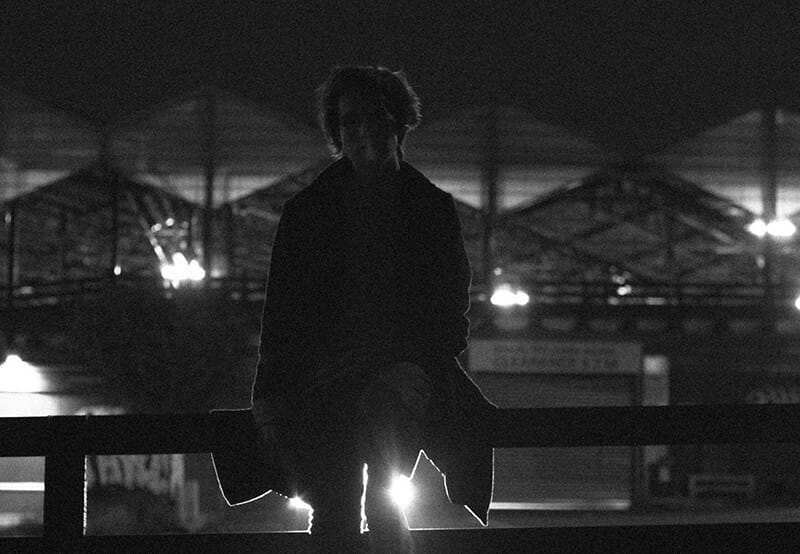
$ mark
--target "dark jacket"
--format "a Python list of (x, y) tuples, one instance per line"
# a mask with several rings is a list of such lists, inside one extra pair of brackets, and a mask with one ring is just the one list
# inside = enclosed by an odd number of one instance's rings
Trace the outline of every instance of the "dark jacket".
[[(447, 494), (452, 502), (464, 504), (485, 524), (493, 485), (493, 454), (484, 431), (493, 408), (455, 359), (467, 347), (470, 270), (463, 244), (453, 197), (437, 188), (411, 166), (403, 162), (399, 175), (399, 188), (390, 213), (391, 253), (392, 257), (388, 316), (390, 320), (392, 358), (417, 363), (431, 375), (435, 391), (425, 433), (425, 453), (445, 476)], [(343, 191), (353, 172), (347, 159), (334, 162), (308, 187), (286, 203), (273, 245), (269, 281), (263, 314), (260, 357), (252, 395), (278, 404), (302, 396), (311, 382), (313, 362), (310, 356), (330, 339), (329, 329), (336, 324), (347, 300), (346, 258), (341, 250), (347, 225)], [(220, 464), (236, 464), (235, 460), (222, 460), (227, 454), (214, 453), (221, 487), (232, 504), (259, 496), (264, 490), (281, 488), (275, 478), (236, 495), (231, 477), (220, 474)]]

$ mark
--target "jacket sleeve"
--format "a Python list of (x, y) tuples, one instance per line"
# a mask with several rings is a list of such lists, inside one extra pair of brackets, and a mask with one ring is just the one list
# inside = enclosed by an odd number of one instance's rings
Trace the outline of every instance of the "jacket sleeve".
[(297, 389), (300, 376), (299, 369), (302, 362), (298, 353), (303, 351), (301, 344), (303, 322), (300, 306), (303, 302), (301, 280), (302, 237), (291, 202), (286, 203), (273, 243), (266, 294), (261, 321), (259, 356), (252, 393), (253, 399), (266, 399), (278, 401), (290, 395)]
[(471, 281), (471, 270), (464, 247), (459, 216), (452, 196), (448, 194), (443, 202), (442, 215), (436, 239), (436, 254), (434, 286), (436, 291), (434, 295), (434, 305), (431, 315), (433, 319), (431, 328), (441, 355), (448, 358), (457, 356), (468, 346), (469, 321), (466, 315), (470, 302), (469, 292)]
[(430, 369), (442, 367), (444, 362), (457, 356), (468, 346), (469, 321), (465, 314), (469, 308), (469, 291), (471, 279), (471, 272), (467, 256), (464, 249), (459, 218), (452, 195), (442, 194), (433, 201), (428, 208), (415, 215), (415, 221), (425, 221), (421, 228), (425, 234), (413, 237), (412, 242), (419, 241), (413, 248), (414, 256), (406, 262), (414, 278), (398, 284), (404, 301), (398, 307), (400, 311), (398, 333), (395, 343), (396, 359), (410, 361)]

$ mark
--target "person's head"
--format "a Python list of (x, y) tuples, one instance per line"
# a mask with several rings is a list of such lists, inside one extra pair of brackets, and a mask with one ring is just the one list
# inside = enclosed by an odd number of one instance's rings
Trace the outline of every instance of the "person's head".
[(419, 100), (401, 71), (394, 72), (382, 67), (360, 66), (334, 67), (327, 80), (318, 88), (318, 115), (321, 127), (334, 153), (349, 158), (356, 167), (373, 164), (380, 164), (393, 156), (402, 159), (402, 145), (408, 131), (416, 126), (421, 118)]

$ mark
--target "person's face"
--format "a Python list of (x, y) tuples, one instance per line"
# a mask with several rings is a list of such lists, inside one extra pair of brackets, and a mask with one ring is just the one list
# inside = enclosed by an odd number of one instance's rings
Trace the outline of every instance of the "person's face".
[(389, 165), (397, 165), (397, 153), (398, 139), (395, 123), (388, 111), (377, 101), (364, 99), (358, 96), (344, 96), (339, 99), (339, 136), (342, 146), (342, 154), (350, 160), (357, 172), (370, 173), (380, 172)]

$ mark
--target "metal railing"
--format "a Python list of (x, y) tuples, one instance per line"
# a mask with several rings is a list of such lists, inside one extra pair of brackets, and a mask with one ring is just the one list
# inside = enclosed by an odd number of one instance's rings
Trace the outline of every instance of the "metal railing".
[[(761, 284), (689, 283), (667, 284), (632, 283), (620, 294), (620, 285), (609, 282), (572, 282), (535, 280), (520, 283), (527, 291), (532, 291), (534, 303), (546, 305), (556, 304), (569, 306), (582, 304), (624, 306), (686, 306), (690, 307), (727, 306), (735, 307), (748, 306), (762, 306), (766, 297), (766, 288)], [(79, 297), (90, 296), (118, 284), (144, 287), (153, 290), (165, 290), (163, 280), (157, 276), (100, 276), (78, 279), (19, 283), (10, 288), (7, 283), (0, 282), (0, 305), (12, 305), (21, 307), (51, 304)], [(244, 301), (262, 302), (267, 278), (262, 276), (257, 278), (209, 278), (202, 284), (185, 285), (188, 288), (222, 289)], [(771, 296), (778, 306), (792, 306), (798, 292), (796, 283), (772, 283)], [(484, 296), (490, 292), (474, 284), (473, 297)]]
[[(202, 453), (231, 447), (231, 438), (222, 432), (235, 416), (224, 413), (0, 418), (0, 457), (45, 456), (45, 479), (43, 536), (0, 539), (0, 552), (197, 552), (304, 552), (309, 546), (309, 537), (304, 533), (96, 536), (84, 536), (84, 457), (92, 454)], [(485, 428), (495, 448), (609, 446), (640, 445), (800, 442), (800, 405), (694, 405), (690, 406), (500, 409)], [(610, 551), (694, 551), (713, 545), (717, 551), (800, 551), (800, 524), (780, 522), (736, 524), (636, 525), (514, 529), (429, 530), (413, 531), (420, 552), (443, 552)]]

